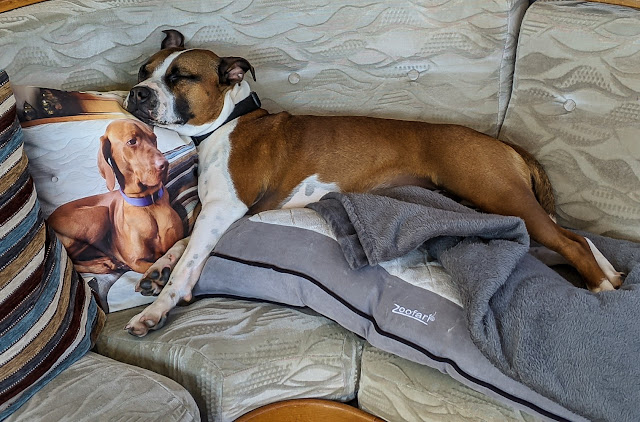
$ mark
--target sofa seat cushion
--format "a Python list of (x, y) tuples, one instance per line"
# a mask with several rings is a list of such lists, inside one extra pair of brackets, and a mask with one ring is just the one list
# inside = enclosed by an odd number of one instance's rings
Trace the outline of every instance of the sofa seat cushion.
[(38, 392), (5, 422), (31, 421), (48, 422), (84, 422), (121, 420), (126, 416), (127, 420), (137, 420), (165, 422), (179, 422), (200, 421), (199, 411), (193, 398), (181, 385), (165, 377), (144, 369), (118, 362), (103, 356), (90, 352), (72, 365)]
[(536, 2), (527, 11), (519, 37), (513, 93), (499, 138), (525, 147), (542, 163), (554, 187), (560, 224), (604, 235), (636, 241), (640, 240), (640, 150), (638, 140), (640, 126), (640, 9), (585, 2), (564, 1), (560, 2)]
[(489, 421), (523, 421), (531, 422), (539, 419), (504, 404), (468, 387), (448, 376), (430, 367), (418, 364), (383, 351), (367, 344), (364, 348), (361, 362), (362, 372), (358, 395), (359, 406), (368, 412), (391, 422), (398, 421), (441, 421), (452, 422), (476, 420)]
[(117, 360), (146, 368), (169, 377), (183, 385), (195, 398), (204, 419), (212, 421), (230, 421), (257, 407), (277, 401), (295, 398), (322, 398), (345, 401), (354, 399), (358, 380), (360, 355), (362, 344), (358, 337), (325, 318), (304, 309), (297, 309), (269, 304), (221, 298), (206, 298), (184, 307), (178, 307), (169, 314), (165, 327), (142, 338), (132, 336), (123, 330), (126, 322), (141, 309), (132, 309), (109, 314), (104, 330), (97, 342), (96, 351)]

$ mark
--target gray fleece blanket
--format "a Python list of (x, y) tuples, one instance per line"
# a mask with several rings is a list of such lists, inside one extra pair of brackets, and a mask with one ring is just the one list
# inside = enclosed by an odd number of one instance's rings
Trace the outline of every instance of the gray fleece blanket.
[(320, 202), (309, 205), (330, 223), (352, 269), (396, 258), (419, 246), (425, 247), (450, 273), (463, 299), (469, 331), (476, 346), (500, 371), (590, 420), (640, 421), (640, 266), (640, 244), (592, 235), (587, 235), (617, 269), (627, 274), (624, 285), (618, 291), (595, 294), (573, 286), (557, 273), (529, 254), (529, 238), (522, 219), (475, 212), (435, 192), (413, 187), (388, 189), (380, 194), (328, 194)]

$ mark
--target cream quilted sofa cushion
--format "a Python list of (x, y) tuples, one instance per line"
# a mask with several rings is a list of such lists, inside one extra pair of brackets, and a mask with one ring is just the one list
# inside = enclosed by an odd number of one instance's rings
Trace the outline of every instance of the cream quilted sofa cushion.
[[(0, 15), (0, 68), (6, 68), (15, 84), (29, 84), (69, 90), (129, 89), (134, 84), (139, 66), (159, 47), (163, 29), (177, 28), (187, 36), (188, 45), (212, 47), (219, 55), (244, 56), (256, 67), (257, 82), (251, 83), (270, 112), (285, 110), (297, 113), (352, 114), (464, 124), (494, 136), (498, 134), (509, 99), (517, 34), (528, 0), (451, 1), (355, 0), (349, 2), (304, 0), (297, 1), (167, 0), (53, 0)], [(97, 344), (97, 351), (121, 361), (147, 368), (176, 380), (188, 389), (199, 405), (204, 420), (231, 420), (258, 406), (287, 398), (315, 396), (349, 401), (356, 394), (362, 341), (321, 316), (280, 306), (221, 299), (207, 299), (171, 313), (167, 327), (142, 339), (134, 338), (121, 329), (136, 310), (125, 311), (109, 315), (107, 325)], [(477, 395), (460, 393), (460, 401), (477, 399)]]
[(489, 422), (531, 422), (541, 420), (503, 404), (479, 392), (473, 390), (450, 377), (434, 369), (398, 357), (367, 344), (364, 348), (362, 358), (362, 375), (358, 400), (361, 408), (390, 422), (413, 421), (454, 422), (468, 421)]
[(205, 421), (230, 421), (255, 408), (280, 400), (310, 397), (347, 401), (354, 398), (359, 376), (362, 342), (358, 337), (325, 318), (304, 309), (300, 310), (275, 305), (236, 300), (216, 299), (204, 299), (191, 305), (175, 309), (168, 317), (167, 325), (161, 330), (152, 332), (142, 339), (132, 336), (122, 329), (127, 321), (141, 309), (137, 308), (110, 314), (97, 343), (96, 351), (117, 360), (146, 368), (169, 377), (183, 385), (194, 397)]
[(90, 352), (56, 377), (9, 417), (4, 422), (82, 422), (113, 421), (180, 422), (196, 422), (201, 420), (197, 405), (194, 400), (184, 388), (174, 381), (153, 372), (134, 366), (121, 363), (95, 353)]
[(565, 225), (615, 237), (640, 241), (640, 28), (640, 10), (600, 4), (568, 1), (558, 2), (538, 2), (529, 7), (523, 23), (518, 48), (513, 92), (500, 138), (524, 146), (540, 160), (549, 175), (556, 194), (559, 222)]

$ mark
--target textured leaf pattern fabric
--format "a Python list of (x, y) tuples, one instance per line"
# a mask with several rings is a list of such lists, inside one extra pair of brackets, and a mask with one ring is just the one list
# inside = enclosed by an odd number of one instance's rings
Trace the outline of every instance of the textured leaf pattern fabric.
[(121, 363), (90, 351), (45, 386), (30, 400), (9, 417), (5, 422), (22, 422), (26, 421), (49, 422), (141, 421), (150, 422), (200, 422), (200, 415), (194, 400), (183, 387), (174, 381), (155, 373), (136, 366)]
[(362, 361), (362, 374), (359, 386), (358, 400), (361, 408), (388, 421), (443, 421), (448, 422), (471, 421), (491, 421), (528, 422), (541, 421), (541, 418), (532, 416), (471, 389), (453, 378), (435, 369), (409, 361), (366, 344), (363, 351)]
[(176, 28), (185, 34), (188, 46), (205, 46), (222, 55), (246, 57), (256, 69), (257, 83), (251, 83), (270, 112), (285, 110), (296, 113), (367, 115), (463, 124), (496, 136), (509, 98), (518, 26), (528, 0), (503, 0), (488, 2), (470, 2), (465, 0), (416, 2), (407, 0), (334, 2), (298, 1), (263, 1), (259, 2), (188, 0), (177, 2), (150, 0), (95, 2), (86, 0), (54, 0), (3, 14), (0, 18), (1, 47), (0, 67), (5, 66), (16, 83), (72, 90), (129, 89), (135, 82), (138, 69), (148, 56), (159, 48), (162, 29)]
[(541, 161), (550, 178), (556, 194), (559, 222), (564, 225), (614, 237), (640, 241), (640, 149), (638, 139), (640, 126), (640, 10), (593, 3), (566, 2), (536, 2), (528, 11), (522, 26), (517, 56), (513, 95), (500, 138), (524, 146)]
[(215, 298), (209, 298), (173, 310), (165, 327), (148, 335), (144, 341), (139, 341), (122, 329), (128, 320), (142, 309), (136, 308), (110, 314), (105, 328), (96, 345), (96, 351), (117, 360), (145, 368), (169, 377), (180, 383), (190, 392), (200, 408), (203, 420), (229, 422), (258, 407), (280, 400), (311, 397), (347, 401), (355, 397), (360, 369), (359, 365), (362, 343), (358, 337), (329, 320), (305, 309), (298, 309), (272, 304)]

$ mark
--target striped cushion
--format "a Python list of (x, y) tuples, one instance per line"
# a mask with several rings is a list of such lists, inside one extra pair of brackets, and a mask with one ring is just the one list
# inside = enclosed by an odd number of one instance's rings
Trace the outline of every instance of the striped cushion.
[(23, 151), (22, 132), (16, 117), (15, 101), (6, 72), (0, 70), (0, 420), (4, 419), (32, 396), (35, 392), (88, 351), (104, 322), (104, 315), (98, 307), (89, 287), (75, 271), (64, 249), (53, 232), (44, 222), (32, 180), (27, 170), (27, 159)]

